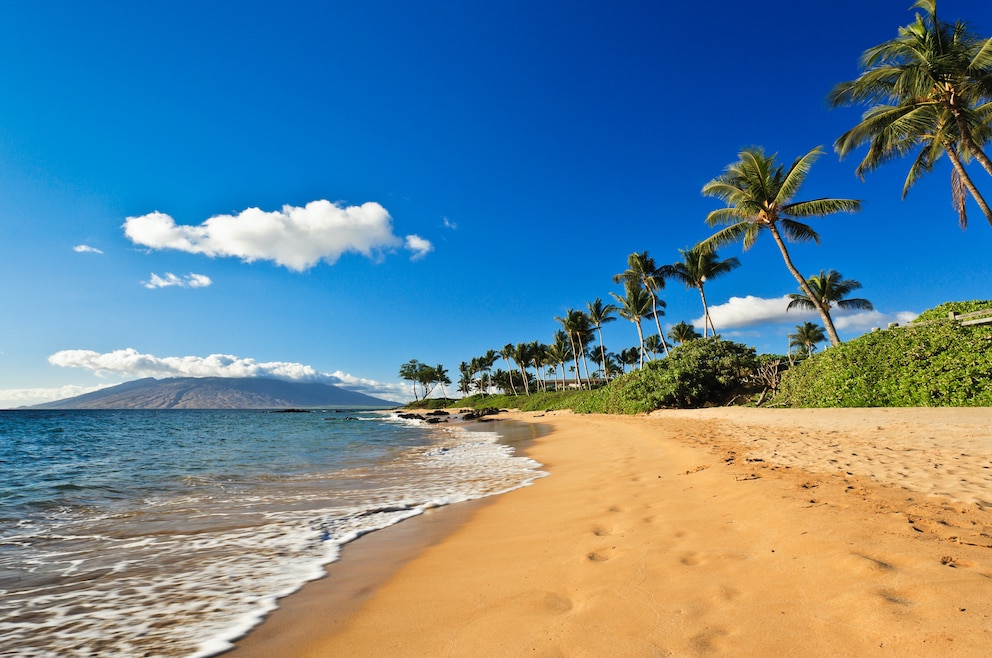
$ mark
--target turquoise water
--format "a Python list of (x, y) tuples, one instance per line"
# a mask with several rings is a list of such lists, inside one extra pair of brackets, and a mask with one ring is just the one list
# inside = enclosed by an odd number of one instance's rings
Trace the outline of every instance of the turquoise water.
[(27, 411), (0, 411), (0, 656), (199, 656), (220, 652), (276, 606), (278, 599), (323, 574), (323, 566), (337, 558), (342, 545), (360, 534), (393, 524), (431, 507), (498, 493), (525, 485), (541, 475), (533, 461), (517, 456), (491, 432), (468, 432), (456, 424), (428, 425), (377, 412), (270, 413), (255, 411)]

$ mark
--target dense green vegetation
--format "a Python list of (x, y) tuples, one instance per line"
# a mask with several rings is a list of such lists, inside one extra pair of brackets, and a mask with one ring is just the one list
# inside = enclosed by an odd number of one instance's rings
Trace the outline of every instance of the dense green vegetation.
[(947, 318), (950, 311), (965, 313), (992, 307), (992, 300), (944, 304), (922, 314), (912, 326), (870, 333), (814, 356), (784, 375), (776, 402), (801, 407), (950, 406), (992, 406), (992, 325), (964, 326)]
[[(737, 396), (746, 397), (762, 387), (755, 384), (754, 374), (760, 363), (754, 349), (743, 344), (712, 338), (690, 341), (673, 348), (667, 358), (651, 361), (642, 368), (621, 376), (602, 387), (591, 390), (540, 391), (525, 395), (474, 395), (450, 402), (450, 406), (481, 408), (487, 407), (510, 408), (528, 411), (571, 409), (578, 413), (606, 413), (629, 414), (648, 412), (666, 407), (691, 408), (727, 403)], [(438, 408), (428, 400), (416, 404), (422, 408)]]

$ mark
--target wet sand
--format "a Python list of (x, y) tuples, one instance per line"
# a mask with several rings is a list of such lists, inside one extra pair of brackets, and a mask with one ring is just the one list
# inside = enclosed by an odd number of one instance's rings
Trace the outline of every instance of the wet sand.
[[(352, 609), (327, 625), (336, 605), (317, 585), (332, 586), (334, 575), (283, 601), (287, 616), (285, 631), (269, 637), (269, 649), (251, 655), (316, 656), (767, 656), (771, 655), (850, 656), (987, 655), (992, 642), (992, 409), (713, 410), (660, 412), (638, 417), (515, 414), (522, 422), (546, 424), (552, 431), (527, 449), (552, 475), (465, 512), (409, 561), (399, 564), (385, 580), (350, 597)], [(264, 625), (231, 654), (248, 656)]]

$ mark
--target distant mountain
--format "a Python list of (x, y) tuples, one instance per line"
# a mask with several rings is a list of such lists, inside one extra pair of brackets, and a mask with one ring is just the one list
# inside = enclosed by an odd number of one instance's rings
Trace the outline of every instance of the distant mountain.
[(280, 409), (300, 407), (364, 407), (387, 408), (397, 407), (397, 403), (377, 398), (324, 383), (292, 382), (268, 378), (229, 378), (193, 378), (141, 379), (75, 397), (29, 407), (33, 409)]

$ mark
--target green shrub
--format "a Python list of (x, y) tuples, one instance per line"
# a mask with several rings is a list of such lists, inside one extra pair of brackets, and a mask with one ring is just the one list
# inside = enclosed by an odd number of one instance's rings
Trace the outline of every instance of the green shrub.
[(748, 380), (758, 365), (758, 359), (753, 348), (736, 342), (708, 338), (690, 341), (673, 349), (669, 357), (646, 364), (644, 368), (627, 374), (615, 380), (605, 387), (591, 392), (575, 406), (575, 411), (629, 414), (646, 412), (665, 407), (692, 408), (725, 403), (735, 395), (744, 391)]
[[(776, 401), (798, 407), (959, 406), (992, 406), (992, 325), (964, 327), (945, 318), (952, 305), (944, 304), (920, 316), (932, 320), (933, 324), (870, 333), (816, 355), (785, 374)], [(961, 305), (971, 311), (992, 306), (990, 302), (980, 302), (976, 309), (969, 309), (971, 302)]]
[(950, 311), (959, 314), (964, 314), (992, 308), (992, 300), (986, 300), (984, 301), (976, 300), (965, 302), (948, 302), (923, 312), (913, 322), (919, 322), (948, 319)]

